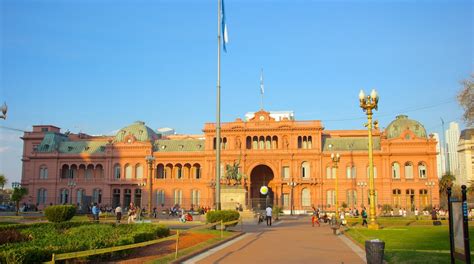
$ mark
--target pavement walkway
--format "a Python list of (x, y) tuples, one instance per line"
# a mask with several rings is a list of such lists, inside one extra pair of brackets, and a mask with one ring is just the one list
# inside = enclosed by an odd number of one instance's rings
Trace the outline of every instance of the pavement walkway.
[(365, 263), (365, 254), (361, 249), (343, 235), (335, 236), (330, 228), (327, 224), (321, 224), (321, 227), (312, 227), (308, 216), (299, 218), (287, 218), (268, 228), (264, 223), (258, 225), (251, 223), (244, 224), (244, 230), (246, 234), (217, 248), (208, 251), (189, 260), (183, 263), (245, 263), (352, 263)]

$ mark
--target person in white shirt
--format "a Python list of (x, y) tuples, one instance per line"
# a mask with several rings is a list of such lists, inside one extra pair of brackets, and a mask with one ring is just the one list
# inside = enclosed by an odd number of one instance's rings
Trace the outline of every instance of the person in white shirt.
[(121, 209), (120, 205), (118, 205), (115, 210), (116, 218), (116, 223), (120, 223), (120, 221), (122, 217), (122, 207)]
[(267, 226), (271, 226), (272, 224), (272, 210), (271, 206), (267, 206), (266, 211), (265, 209), (266, 213), (266, 220)]

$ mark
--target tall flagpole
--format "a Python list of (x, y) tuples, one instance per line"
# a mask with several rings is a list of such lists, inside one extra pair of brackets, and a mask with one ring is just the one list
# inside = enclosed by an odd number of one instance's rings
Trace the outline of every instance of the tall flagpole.
[(217, 42), (218, 46), (217, 53), (218, 60), (217, 63), (218, 67), (217, 72), (217, 104), (216, 127), (216, 173), (215, 196), (215, 202), (216, 210), (221, 210), (220, 193), (220, 173), (221, 175), (220, 166), (221, 137), (220, 134), (221, 130), (220, 125), (221, 127), (220, 120), (220, 88), (221, 90), (220, 83), (220, 66), (221, 58), (220, 60), (221, 46), (220, 48), (221, 42), (221, 0), (217, 0), (218, 2), (218, 33)]
[(261, 110), (265, 109), (263, 108), (263, 104), (264, 88), (263, 73), (263, 68), (261, 68), (261, 76), (260, 85), (261, 101)]

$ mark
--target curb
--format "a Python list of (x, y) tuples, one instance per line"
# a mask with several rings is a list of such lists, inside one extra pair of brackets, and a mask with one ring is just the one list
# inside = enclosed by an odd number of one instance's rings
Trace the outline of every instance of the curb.
[(189, 254), (181, 257), (169, 263), (176, 264), (177, 264), (192, 258), (205, 252), (211, 249), (219, 246), (227, 242), (232, 240), (245, 234), (245, 232), (242, 232), (238, 231), (238, 233), (216, 243), (205, 247), (199, 250)]

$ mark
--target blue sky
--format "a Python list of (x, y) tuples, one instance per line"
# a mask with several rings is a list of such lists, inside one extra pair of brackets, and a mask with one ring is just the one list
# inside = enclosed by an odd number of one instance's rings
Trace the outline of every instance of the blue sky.
[[(472, 1), (251, 1), (225, 2), (229, 36), (228, 53), (222, 54), (222, 121), (230, 121), (260, 107), (259, 79), (260, 69), (264, 68), (265, 86), (264, 106), (268, 110), (294, 110), (297, 120), (322, 120), (326, 129), (363, 129), (364, 114), (358, 105), (358, 90), (376, 88), (380, 95), (379, 111), (375, 115), (383, 128), (398, 114), (404, 114), (423, 123), (429, 132), (441, 132), (441, 120), (461, 122), (462, 110), (454, 99), (460, 88), (459, 81), (467, 78), (473, 71), (474, 6)], [(215, 122), (217, 6), (217, 1), (52, 1), (5, 1), (0, 1), (0, 101), (6, 101), (9, 106), (8, 120), (1, 121), (0, 125), (29, 131), (34, 124), (52, 124), (71, 131), (93, 134), (108, 134), (137, 120), (144, 120), (151, 128), (172, 127), (179, 133), (201, 133), (204, 122)], [(22, 143), (17, 132), (0, 128), (0, 171), (12, 181), (20, 179)]]

